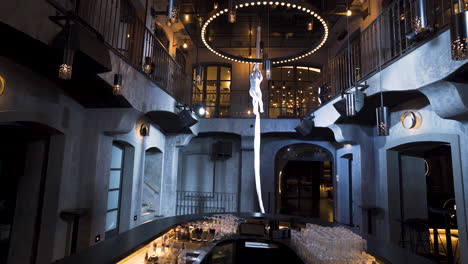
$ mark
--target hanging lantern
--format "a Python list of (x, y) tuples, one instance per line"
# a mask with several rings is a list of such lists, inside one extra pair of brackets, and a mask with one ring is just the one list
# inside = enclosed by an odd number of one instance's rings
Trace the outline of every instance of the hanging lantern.
[(219, 5), (217, 1), (214, 1), (213, 4), (213, 9), (216, 10), (218, 9)]
[(347, 93), (345, 94), (346, 104), (346, 116), (351, 117), (351, 116), (355, 116), (357, 113), (355, 106), (355, 94), (353, 93)]
[(231, 23), (235, 23), (236, 21), (236, 9), (234, 7), (235, 5), (234, 0), (229, 0), (228, 11), (228, 21)]
[(267, 59), (264, 61), (264, 65), (265, 75), (268, 80), (272, 79), (271, 78), (271, 74), (272, 68), (271, 60)]
[(419, 33), (429, 29), (429, 26), (427, 12), (427, 7), (426, 0), (416, 0), (416, 13), (413, 19), (413, 30), (417, 33)]
[(196, 70), (196, 85), (201, 85), (202, 83), (202, 67), (201, 65), (197, 65)]
[(236, 11), (234, 10), (230, 10), (228, 13), (228, 19), (230, 23), (235, 23), (236, 21)]
[(179, 11), (178, 7), (174, 5), (174, 0), (169, 0), (168, 10), (167, 19), (167, 25), (170, 26), (170, 25), (178, 22), (178, 19)]
[(312, 31), (313, 30), (313, 26), (314, 26), (313, 20), (310, 20), (307, 24), (307, 29), (308, 31)]
[(120, 74), (114, 74), (114, 83), (112, 93), (113, 91), (113, 95), (119, 95), (121, 94), (122, 82), (122, 75)]
[(457, 61), (464, 60), (468, 59), (468, 10), (466, 11), (462, 11), (457, 14), (454, 14), (452, 18), (451, 26), (450, 30), (451, 34), (451, 51), (452, 59)]
[(357, 88), (359, 87), (355, 87), (345, 94), (346, 115), (346, 116), (350, 117), (354, 116), (359, 112), (361, 111), (364, 106), (365, 99), (365, 95), (362, 91)]
[(173, 24), (178, 23), (179, 15), (179, 8), (176, 6), (175, 5), (172, 9), (171, 18), (171, 23)]
[(145, 62), (143, 68), (144, 72), (147, 74), (149, 74), (153, 72), (153, 67), (152, 58), (148, 56), (146, 57), (145, 58)]
[(70, 80), (72, 76), (72, 67), (73, 63), (74, 51), (68, 48), (65, 48), (64, 50), (63, 63), (59, 66), (59, 70), (58, 77), (61, 79), (66, 80)]
[(390, 120), (388, 107), (383, 106), (379, 106), (381, 107), (376, 108), (377, 130), (377, 135), (380, 136), (388, 136), (389, 134), (389, 126), (390, 126), (389, 122)]

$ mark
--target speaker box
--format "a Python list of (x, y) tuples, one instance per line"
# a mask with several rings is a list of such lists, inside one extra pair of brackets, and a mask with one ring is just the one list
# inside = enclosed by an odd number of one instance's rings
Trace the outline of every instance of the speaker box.
[(232, 157), (232, 142), (220, 141), (219, 141), (215, 143), (214, 142), (212, 151), (213, 155), (213, 159), (218, 160), (224, 160), (228, 159)]
[(310, 135), (311, 132), (314, 127), (314, 120), (311, 118), (305, 118), (301, 120), (301, 121), (295, 128), (296, 132), (300, 133), (301, 135), (306, 136)]
[(187, 110), (183, 110), (179, 112), (179, 119), (182, 127), (188, 128), (196, 124), (198, 121), (195, 115), (192, 111)]

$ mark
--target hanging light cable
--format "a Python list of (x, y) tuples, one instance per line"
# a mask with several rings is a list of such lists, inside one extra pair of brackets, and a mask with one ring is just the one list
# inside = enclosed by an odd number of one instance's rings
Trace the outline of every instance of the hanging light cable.
[(272, 65), (271, 61), (268, 56), (269, 47), (270, 47), (269, 39), (270, 29), (269, 31), (270, 23), (270, 8), (269, 6), (265, 7), (267, 8), (267, 52), (264, 53), (264, 64), (265, 76), (269, 81), (271, 78)]
[[(347, 71), (349, 92), (345, 92), (346, 106), (346, 116), (355, 116), (357, 113), (355, 105), (356, 98), (353, 89), (352, 71), (351, 56), (350, 38), (349, 29), (349, 16), (346, 16), (346, 29), (348, 33), (347, 40)], [(347, 3), (348, 8), (349, 7), (349, 3)], [(356, 89), (358, 88), (353, 88)]]
[(382, 85), (381, 58), (381, 29), (382, 28), (378, 27), (378, 31), (379, 39), (378, 43), (379, 69), (379, 78), (380, 100), (380, 107), (377, 107), (376, 110), (377, 135), (380, 136), (388, 136), (389, 134), (389, 108), (384, 106), (384, 102)]

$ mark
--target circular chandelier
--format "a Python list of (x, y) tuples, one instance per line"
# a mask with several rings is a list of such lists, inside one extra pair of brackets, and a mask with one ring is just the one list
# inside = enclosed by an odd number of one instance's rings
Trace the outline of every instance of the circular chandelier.
[[(302, 2), (297, 2), (293, 0), (285, 0), (281, 1), (242, 1), (237, 3), (234, 8), (237, 10), (244, 8), (259, 6), (278, 6), (296, 9), (311, 16), (312, 19), (316, 19), (323, 25), (324, 33), (320, 41), (318, 44), (307, 50), (291, 56), (272, 58), (269, 60), (274, 64), (280, 64), (292, 62), (310, 56), (323, 46), (328, 37), (328, 27), (326, 22), (320, 15), (315, 12), (309, 4)], [(210, 16), (203, 25), (201, 31), (201, 39), (205, 46), (213, 53), (225, 59), (242, 63), (263, 63), (263, 59), (259, 58), (256, 59), (252, 58), (247, 58), (240, 56), (235, 56), (216, 49), (209, 45), (206, 39), (206, 33), (208, 25), (223, 14), (228, 14), (229, 9), (217, 9), (209, 15)]]

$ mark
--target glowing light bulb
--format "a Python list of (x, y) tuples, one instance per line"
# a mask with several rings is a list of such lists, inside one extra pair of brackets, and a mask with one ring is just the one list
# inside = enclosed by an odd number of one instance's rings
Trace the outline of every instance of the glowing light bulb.
[(348, 16), (352, 16), (352, 12), (349, 8), (346, 12), (347, 17)]

